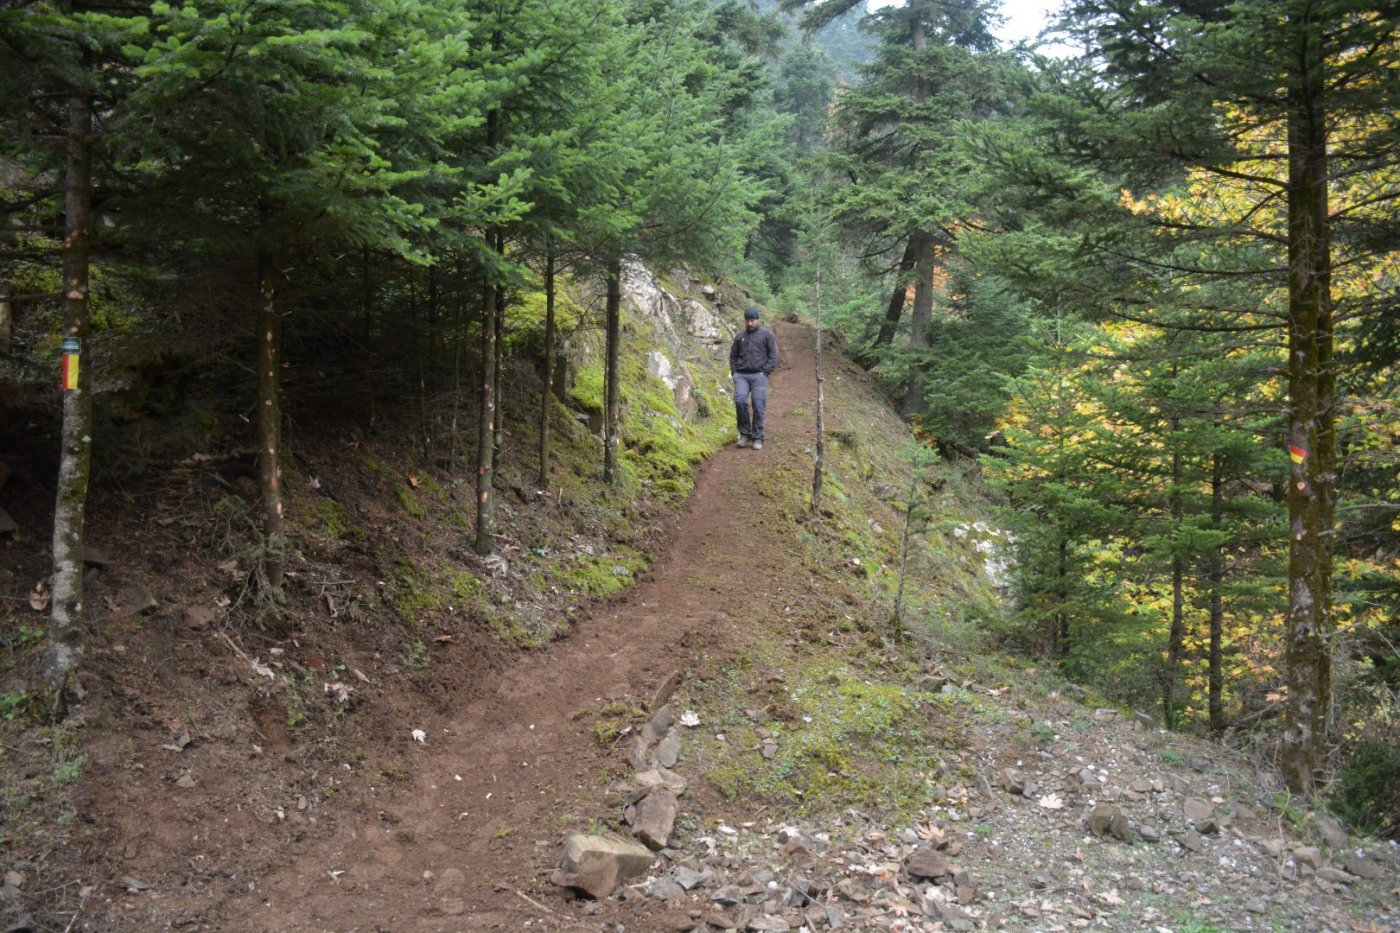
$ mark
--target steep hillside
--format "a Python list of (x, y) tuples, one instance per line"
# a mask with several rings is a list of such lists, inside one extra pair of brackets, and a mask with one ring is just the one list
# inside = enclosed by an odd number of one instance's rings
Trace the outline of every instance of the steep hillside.
[[(558, 422), (571, 436), (557, 489), (541, 496), (519, 470), (501, 481), (509, 506), (500, 561), (480, 562), (463, 543), (470, 485), (391, 442), (330, 429), (300, 439), (298, 505), (305, 520), (289, 607), (276, 614), (249, 601), (240, 564), (224, 545), (241, 533), (223, 484), (198, 469), (133, 499), (99, 540), (112, 556), (94, 595), (111, 613), (93, 634), (88, 702), (59, 729), (32, 726), (17, 703), (5, 725), (7, 914), (38, 929), (470, 930), (511, 928), (640, 930), (939, 929), (1389, 929), (1397, 923), (1395, 849), (1361, 843), (1281, 793), (1271, 770), (1213, 746), (1166, 734), (993, 650), (1000, 542), (971, 477), (925, 461), (899, 421), (850, 364), (827, 355), (827, 469), (821, 514), (808, 517), (817, 391), (810, 328), (782, 322), (766, 450), (717, 449), (690, 481), (641, 442), (641, 416), (691, 441), (674, 465), (732, 434), (711, 361), (684, 358), (635, 316), (629, 485), (621, 495), (588, 492), (596, 444), (572, 413)], [(660, 851), (645, 872), (596, 901), (554, 873), (565, 838), (614, 832), (647, 836)], [(644, 375), (652, 349), (686, 365), (711, 414), (696, 435), (672, 409), (680, 383)], [(9, 656), (16, 677), (30, 644), (16, 642)], [(39, 563), (34, 546), (4, 552)], [(140, 611), (141, 583), (157, 605)]]

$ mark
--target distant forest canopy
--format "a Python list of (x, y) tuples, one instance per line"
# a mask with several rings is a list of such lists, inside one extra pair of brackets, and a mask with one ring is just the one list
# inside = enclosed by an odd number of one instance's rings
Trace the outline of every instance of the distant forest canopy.
[(862, 28), (862, 22), (868, 14), (868, 1), (864, 0), (809, 36), (801, 35), (796, 15), (790, 12), (782, 12), (779, 0), (757, 0), (757, 9), (765, 14), (780, 13), (782, 22), (789, 28), (789, 41), (808, 41), (823, 52), (840, 80), (847, 82), (859, 81), (859, 68), (872, 60), (875, 53), (875, 41), (869, 32)]
[[(684, 262), (739, 284), (770, 310), (812, 315), (820, 276), (823, 321), (881, 382), (930, 446), (988, 481), (1015, 542), (1015, 590), (1007, 618), (986, 620), (1006, 645), (1041, 654), (1112, 701), (1153, 705), (1166, 725), (1226, 735), (1276, 757), (1292, 789), (1331, 788), (1352, 817), (1393, 832), (1400, 824), (1394, 773), (1400, 769), (1400, 490), (1397, 280), (1400, 274), (1396, 11), (1357, 0), (1069, 0), (1059, 27), (1080, 58), (1053, 60), (1001, 49), (989, 30), (990, 0), (911, 0), (870, 13), (863, 0), (480, 0), (448, 5), (425, 0), (211, 0), (153, 3), (8, 3), (0, 23), (0, 392), (61, 425), (50, 684), (58, 698), (81, 640), (81, 525), (88, 480), (184, 456), (191, 445), (257, 452), (266, 588), (276, 594), (286, 542), (280, 487), (288, 375), (375, 389), (341, 399), (422, 428), (426, 455), (455, 457), (478, 476), (477, 549), (491, 549), (502, 365), (533, 360), (548, 385), (561, 341), (593, 334), (606, 350), (600, 478), (625, 484), (624, 402), (636, 388), (619, 361), (618, 275), (629, 255), (666, 270)], [(566, 282), (592, 281), (603, 300), (565, 318)], [(539, 391), (539, 475), (549, 483), (550, 393)], [(54, 388), (67, 337), (82, 349), (73, 389)], [(169, 429), (132, 441), (144, 418)]]

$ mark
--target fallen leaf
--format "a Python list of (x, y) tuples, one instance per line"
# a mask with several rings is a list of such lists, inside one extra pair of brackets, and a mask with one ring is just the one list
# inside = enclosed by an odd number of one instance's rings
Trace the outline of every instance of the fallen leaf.
[(1051, 793), (1039, 798), (1037, 803), (1042, 807), (1047, 809), (1056, 810), (1063, 809), (1064, 805), (1063, 799), (1059, 795)]
[(436, 638), (435, 641), (440, 644), (451, 645), (456, 644), (455, 637), (451, 634), (445, 634)]
[(32, 609), (38, 612), (44, 612), (48, 607), (51, 600), (51, 592), (49, 591), (45, 582), (41, 581), (36, 584), (35, 589), (28, 595), (28, 602)]
[(420, 744), (426, 744), (426, 734), (424, 730), (420, 729), (414, 729), (411, 734), (414, 741)]
[(701, 721), (699, 715), (692, 711), (684, 711), (680, 717), (680, 723), (685, 726), (690, 727), (695, 727), (699, 725)]

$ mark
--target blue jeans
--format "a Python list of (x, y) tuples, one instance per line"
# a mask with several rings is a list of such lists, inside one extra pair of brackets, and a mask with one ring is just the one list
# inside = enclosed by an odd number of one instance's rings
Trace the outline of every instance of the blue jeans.
[[(734, 395), (739, 435), (758, 441), (764, 440), (765, 413), (768, 378), (763, 372), (754, 373), (737, 373), (733, 374), (734, 384)], [(752, 403), (752, 418), (750, 414), (750, 403)]]

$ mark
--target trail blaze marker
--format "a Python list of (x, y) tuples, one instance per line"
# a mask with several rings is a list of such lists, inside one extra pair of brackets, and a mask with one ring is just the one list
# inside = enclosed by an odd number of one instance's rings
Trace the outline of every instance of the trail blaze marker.
[(78, 389), (80, 354), (80, 343), (77, 337), (72, 334), (64, 338), (62, 345), (62, 388), (66, 391), (72, 391)]
[(1304, 463), (1307, 457), (1307, 451), (1300, 447), (1296, 446), (1290, 446), (1290, 457), (1293, 463), (1300, 465)]

